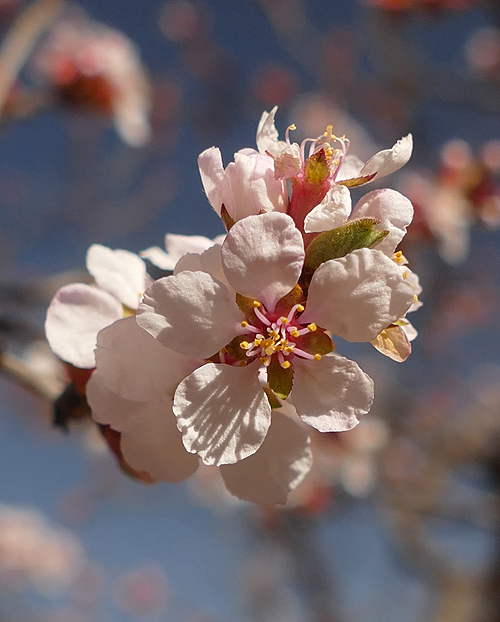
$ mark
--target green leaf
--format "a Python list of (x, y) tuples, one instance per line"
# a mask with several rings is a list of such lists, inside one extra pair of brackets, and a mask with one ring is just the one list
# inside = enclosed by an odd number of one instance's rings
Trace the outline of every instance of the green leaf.
[(235, 220), (231, 217), (226, 208), (224, 204), (222, 204), (220, 216), (227, 231), (231, 231), (230, 230), (235, 223)]
[(355, 250), (363, 248), (371, 248), (380, 242), (388, 235), (388, 231), (375, 229), (380, 222), (372, 217), (350, 221), (335, 229), (323, 232), (313, 239), (307, 248), (304, 268), (305, 272), (311, 274), (323, 263), (329, 260), (343, 257)]
[(264, 392), (265, 392), (269, 402), (272, 409), (276, 409), (281, 407), (281, 403), (274, 393), (268, 388), (264, 386)]
[(271, 358), (271, 362), (267, 369), (268, 371), (268, 380), (269, 386), (272, 390), (279, 398), (284, 399), (288, 396), (292, 388), (293, 378), (293, 369), (291, 365), (288, 369), (284, 369), (280, 364), (276, 356)]

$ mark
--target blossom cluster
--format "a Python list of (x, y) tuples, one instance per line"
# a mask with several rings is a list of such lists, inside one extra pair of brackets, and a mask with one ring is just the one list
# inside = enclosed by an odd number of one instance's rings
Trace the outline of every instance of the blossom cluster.
[(416, 332), (405, 316), (419, 306), (420, 285), (401, 252), (396, 250), (414, 214), (409, 200), (391, 188), (370, 191), (352, 208), (350, 189), (392, 174), (408, 161), (412, 148), (411, 134), (371, 158), (366, 164), (348, 153), (349, 140), (333, 135), (331, 126), (318, 138), (298, 144), (290, 141), (290, 125), (282, 142), (274, 125), (275, 109), (262, 115), (257, 132), (257, 149), (241, 149), (224, 169), (219, 149), (212, 147), (199, 156), (200, 175), (208, 200), (225, 225), (228, 234), (212, 241), (199, 236), (166, 236), (166, 251), (151, 247), (141, 255), (172, 274), (154, 281), (148, 276), (143, 259), (135, 254), (94, 244), (87, 254), (87, 267), (96, 284), (68, 284), (57, 293), (47, 313), (46, 334), (54, 353), (76, 367), (95, 368), (87, 385), (87, 398), (94, 420), (115, 435), (115, 450), (130, 473), (146, 481), (181, 481), (194, 473), (200, 462), (218, 468), (228, 490), (237, 497), (259, 503), (283, 503), (312, 467), (309, 428), (324, 432), (348, 431), (358, 424), (373, 402), (373, 380), (354, 362), (336, 353), (336, 337), (352, 342), (371, 342), (380, 352), (400, 362), (409, 355)]

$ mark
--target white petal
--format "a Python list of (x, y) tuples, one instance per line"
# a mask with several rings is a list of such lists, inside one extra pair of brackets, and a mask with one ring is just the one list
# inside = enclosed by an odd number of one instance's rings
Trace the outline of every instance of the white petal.
[(206, 359), (215, 354), (241, 332), (242, 314), (225, 286), (204, 272), (190, 272), (186, 271), (174, 276), (165, 277), (155, 282), (145, 293), (143, 302), (138, 309), (137, 323), (165, 346), (187, 356)]
[(381, 222), (376, 228), (380, 230), (388, 230), (389, 234), (380, 243), (376, 245), (376, 249), (383, 252), (387, 255), (391, 255), (403, 238), (406, 233), (406, 229), (413, 219), (413, 207), (411, 201), (397, 191), (390, 189), (383, 189), (373, 191), (368, 193), (358, 202), (353, 211), (351, 219), (360, 218), (376, 218)]
[(188, 271), (192, 272), (201, 271), (206, 273), (229, 287), (223, 268), (221, 250), (221, 245), (216, 244), (201, 254), (190, 253), (183, 256), (177, 264), (174, 270), (174, 275), (180, 274), (181, 272)]
[(360, 175), (360, 172), (364, 165), (364, 162), (357, 157), (358, 156), (348, 154), (346, 155), (338, 172), (335, 180), (338, 184), (339, 181), (356, 178)]
[(233, 162), (228, 165), (225, 171), (225, 180), (222, 188), (221, 199), (231, 217), (236, 221), (251, 215), (256, 215), (263, 211), (267, 212), (272, 211), (286, 212), (288, 200), (285, 182), (274, 178), (274, 160), (270, 157), (253, 150), (245, 149), (235, 153)]
[(321, 203), (314, 208), (306, 217), (304, 223), (304, 229), (306, 233), (328, 231), (338, 227), (345, 223), (351, 212), (352, 205), (350, 192), (348, 188), (340, 185), (334, 184), (328, 191)]
[(198, 158), (198, 165), (204, 189), (210, 204), (218, 214), (220, 214), (222, 205), (221, 194), (222, 187), (225, 177), (221, 153), (219, 149), (215, 147), (211, 147), (200, 154)]
[(278, 140), (279, 135), (274, 123), (275, 117), (278, 108), (276, 105), (269, 113), (264, 111), (259, 122), (256, 137), (256, 142), (259, 152), (262, 153), (268, 152), (272, 155), (274, 155), (284, 147), (287, 143)]
[(126, 462), (136, 470), (147, 472), (154, 480), (175, 483), (179, 482), (191, 476), (198, 467), (198, 460), (197, 456), (187, 452), (182, 443), (182, 437), (176, 425), (176, 419), (172, 411), (170, 403), (165, 401), (145, 403), (142, 411), (143, 419), (134, 431), (124, 431), (121, 436), (120, 447)]
[(348, 359), (332, 354), (323, 357), (318, 361), (309, 361), (295, 357), (293, 362), (294, 372), (294, 382), (291, 394), (291, 400), (303, 421), (322, 432), (336, 432), (350, 430), (359, 423), (359, 419), (370, 410), (373, 400), (373, 381), (367, 374), (362, 371), (356, 363)]
[(304, 249), (302, 237), (291, 218), (285, 214), (269, 213), (256, 216), (251, 216), (235, 224), (230, 230), (222, 247), (222, 260), (225, 273), (229, 283), (236, 291), (245, 296), (254, 298), (264, 303), (268, 310), (273, 310), (277, 301), (291, 290), (296, 284), (300, 275), (304, 259)]
[(100, 330), (123, 317), (123, 309), (121, 304), (110, 294), (97, 288), (85, 284), (75, 283), (63, 287), (55, 295), (48, 310), (45, 325), (45, 330), (48, 342), (53, 352), (63, 360), (81, 368), (91, 368), (95, 366), (94, 350), (96, 346), (97, 334)]
[(123, 304), (132, 309), (137, 309), (145, 288), (146, 270), (144, 262), (140, 257), (133, 253), (123, 250), (114, 250), (98, 244), (94, 244), (88, 249), (86, 261), (88, 271), (94, 278), (98, 286), (112, 294)]
[(175, 266), (176, 262), (171, 256), (158, 246), (154, 246), (146, 249), (140, 252), (140, 256), (148, 260), (153, 264), (159, 268), (163, 270), (172, 270)]
[(229, 491), (238, 498), (256, 503), (267, 504), (284, 504), (289, 492), (296, 488), (310, 470), (312, 463), (312, 455), (310, 447), (310, 440), (305, 430), (285, 415), (273, 410), (270, 428), (262, 446), (251, 456), (234, 464), (220, 466), (220, 472)]
[(358, 176), (364, 176), (376, 173), (373, 180), (378, 179), (393, 173), (398, 170), (407, 163), (411, 156), (413, 147), (412, 135), (410, 134), (402, 138), (390, 149), (383, 150), (372, 156), (361, 170)]
[[(158, 247), (152, 247), (145, 250), (140, 253), (141, 256), (149, 260), (158, 267), (164, 270), (174, 270), (179, 260), (188, 254), (201, 254), (218, 242), (218, 239), (212, 240), (204, 236), (172, 234), (166, 234), (165, 239), (165, 245), (167, 253)], [(226, 236), (217, 236), (223, 238)]]
[(405, 318), (404, 322), (406, 322), (401, 326), (404, 331), (409, 342), (411, 342), (418, 336), (418, 332), (416, 328)]
[(371, 343), (377, 350), (389, 358), (397, 362), (402, 362), (407, 359), (411, 352), (411, 347), (410, 342), (403, 327), (398, 325), (399, 326), (391, 326), (382, 331)]
[(301, 319), (304, 323), (313, 322), (339, 336), (347, 340), (356, 342), (371, 341), (387, 326), (405, 315), (414, 299), (414, 287), (404, 279), (401, 267), (380, 251), (363, 248), (352, 252), (343, 258), (331, 260), (324, 263), (314, 273), (309, 290), (306, 310)]
[(186, 449), (190, 452), (199, 454), (205, 464), (210, 465), (232, 464), (253, 454), (262, 444), (270, 424), (271, 408), (267, 397), (258, 379), (258, 368), (255, 364), (244, 367), (236, 367), (209, 363), (195, 371), (180, 383), (174, 397), (174, 410)]
[(129, 400), (122, 397), (109, 389), (106, 385), (100, 372), (97, 369), (92, 375), (86, 386), (86, 395), (88, 403), (92, 411), (92, 416), (95, 421), (104, 425), (110, 425), (115, 431), (120, 431), (133, 429), (137, 427), (137, 422), (140, 421), (141, 412), (144, 406), (143, 402)]
[(97, 338), (96, 363), (100, 376), (106, 384), (108, 388), (126, 399), (138, 401), (147, 401), (158, 396), (169, 395), (171, 399), (178, 383), (196, 368), (201, 362), (186, 357), (163, 346), (147, 332), (137, 325), (135, 316), (121, 320), (101, 331)]

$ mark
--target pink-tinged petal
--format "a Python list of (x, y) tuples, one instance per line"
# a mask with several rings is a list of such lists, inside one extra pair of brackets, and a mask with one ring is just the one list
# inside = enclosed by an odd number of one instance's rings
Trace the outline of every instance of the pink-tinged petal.
[(174, 270), (179, 260), (187, 254), (200, 254), (219, 242), (220, 237), (224, 238), (226, 236), (220, 236), (213, 240), (203, 236), (192, 235), (166, 234), (165, 239), (166, 252), (158, 247), (151, 247), (141, 252), (140, 255), (151, 262), (158, 267), (164, 270)]
[(410, 158), (412, 153), (413, 145), (412, 135), (409, 134), (396, 142), (394, 146), (390, 149), (383, 150), (371, 157), (359, 173), (360, 177), (369, 175), (376, 173), (374, 180), (379, 179), (393, 173), (398, 170), (406, 164)]
[(321, 203), (314, 208), (306, 217), (304, 223), (304, 229), (306, 233), (328, 231), (343, 225), (351, 213), (352, 203), (349, 189), (344, 186), (334, 184), (328, 191)]
[(109, 425), (115, 430), (120, 432), (136, 428), (141, 418), (141, 414), (144, 408), (144, 402), (133, 401), (124, 398), (109, 389), (103, 379), (102, 376), (97, 369), (92, 375), (86, 387), (86, 393), (87, 401), (92, 411), (92, 416), (95, 421), (104, 425)]
[(183, 435), (184, 445), (189, 452), (198, 454), (206, 465), (232, 464), (255, 453), (263, 442), (271, 422), (271, 408), (267, 397), (258, 379), (258, 369), (255, 363), (244, 368), (209, 363), (196, 370), (180, 383), (174, 397), (174, 412), (177, 417), (177, 425)]
[(198, 457), (186, 451), (182, 442), (182, 436), (176, 425), (176, 419), (172, 412), (171, 405), (167, 400), (145, 403), (142, 411), (143, 421), (133, 430), (123, 432), (121, 436), (120, 447), (127, 463), (137, 471), (146, 472), (155, 480), (177, 483), (191, 476), (198, 467)]
[(294, 369), (294, 383), (290, 398), (302, 420), (321, 432), (337, 432), (349, 430), (358, 425), (360, 417), (370, 410), (374, 398), (373, 382), (371, 378), (359, 368), (356, 363), (348, 359), (330, 353), (317, 361), (302, 360), (295, 356), (293, 363)]
[(48, 310), (45, 325), (45, 330), (48, 342), (53, 352), (63, 360), (81, 368), (91, 368), (95, 366), (94, 350), (96, 346), (97, 335), (100, 330), (123, 317), (123, 309), (121, 304), (110, 294), (97, 288), (85, 284), (75, 283), (63, 287), (55, 295)]
[(418, 332), (416, 328), (405, 318), (402, 322), (401, 327), (404, 331), (407, 338), (409, 342), (412, 342), (418, 336)]
[(278, 140), (279, 135), (275, 125), (275, 115), (279, 106), (275, 106), (269, 113), (264, 111), (259, 122), (256, 137), (256, 142), (259, 152), (262, 153), (268, 152), (272, 155), (276, 155), (282, 148), (286, 146), (286, 142)]
[(404, 329), (402, 326), (397, 325), (395, 326), (391, 326), (382, 331), (371, 343), (377, 350), (389, 358), (397, 362), (402, 362), (406, 360), (411, 353), (411, 345)]
[(348, 154), (346, 155), (338, 172), (336, 178), (337, 183), (341, 181), (349, 179), (353, 179), (359, 176), (364, 164), (357, 156)]
[(296, 284), (300, 275), (304, 259), (304, 247), (302, 237), (291, 218), (285, 214), (269, 213), (256, 216), (251, 216), (235, 224), (230, 230), (222, 247), (222, 261), (227, 280), (236, 291), (243, 295), (263, 302), (268, 310), (273, 310), (278, 300), (290, 291)]
[(145, 288), (146, 270), (144, 262), (141, 258), (133, 253), (123, 250), (114, 250), (98, 244), (94, 244), (88, 249), (86, 261), (87, 268), (100, 288), (112, 294), (123, 304), (132, 309), (137, 309)]
[(262, 504), (284, 504), (288, 494), (299, 485), (311, 468), (312, 462), (312, 455), (310, 447), (310, 440), (305, 430), (288, 417), (280, 412), (273, 411), (269, 431), (261, 447), (252, 455), (234, 464), (220, 466), (220, 472), (227, 488), (232, 494), (240, 499)]
[(391, 255), (403, 238), (406, 233), (406, 229), (412, 221), (414, 211), (411, 201), (397, 191), (390, 189), (382, 189), (367, 193), (357, 204), (354, 209), (352, 214), (351, 219), (360, 218), (375, 218), (381, 222), (376, 228), (380, 230), (386, 230), (390, 232), (381, 242), (377, 244), (376, 249), (383, 252), (387, 255)]
[(202, 362), (187, 357), (163, 346), (147, 332), (138, 325), (134, 316), (115, 323), (100, 332), (97, 340), (96, 363), (100, 376), (106, 384), (108, 388), (126, 399), (138, 401), (147, 401), (157, 396), (169, 395), (171, 399), (178, 384)]
[(155, 282), (145, 293), (143, 302), (139, 308), (137, 318), (138, 324), (156, 338), (161, 344), (182, 354), (196, 358), (209, 358), (215, 354), (241, 332), (242, 315), (226, 287), (206, 273), (185, 271), (175, 276), (164, 277)]
[(217, 244), (200, 254), (188, 253), (181, 258), (174, 269), (174, 276), (186, 271), (194, 272), (198, 271), (205, 272), (228, 287), (229, 286), (223, 268), (221, 250), (221, 245)]
[(236, 221), (251, 215), (256, 215), (263, 211), (267, 212), (272, 211), (286, 212), (288, 200), (285, 182), (274, 178), (274, 160), (270, 157), (253, 150), (246, 149), (235, 153), (235, 160), (226, 167), (225, 174), (225, 179), (222, 190), (221, 199), (231, 217)]
[(405, 315), (414, 300), (414, 287), (403, 278), (402, 268), (380, 251), (363, 248), (352, 252), (343, 258), (331, 260), (324, 263), (314, 273), (309, 290), (306, 310), (301, 319), (301, 323), (314, 322), (318, 325), (347, 340), (355, 342), (371, 341), (386, 327)]
[(198, 165), (204, 189), (210, 204), (219, 215), (222, 203), (221, 196), (222, 185), (225, 178), (225, 174), (223, 166), (221, 153), (219, 149), (215, 147), (211, 147), (200, 154), (198, 158)]

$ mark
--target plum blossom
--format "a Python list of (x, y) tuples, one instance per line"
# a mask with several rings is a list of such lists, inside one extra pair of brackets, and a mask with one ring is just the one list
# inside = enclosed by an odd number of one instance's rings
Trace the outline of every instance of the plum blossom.
[[(95, 421), (120, 432), (120, 448), (126, 463), (138, 474), (147, 474), (149, 481), (179, 482), (193, 474), (198, 467), (198, 458), (184, 448), (173, 410), (173, 395), (180, 381), (205, 362), (182, 354), (165, 347), (138, 326), (133, 316), (116, 322), (99, 333), (96, 352), (96, 368), (87, 386), (87, 397)], [(281, 412), (274, 412), (268, 436), (259, 450), (246, 460), (221, 468), (221, 474), (229, 491), (239, 498), (259, 503), (285, 503), (288, 492), (297, 486), (309, 470), (312, 462), (309, 437), (304, 429)]]
[(47, 312), (45, 327), (46, 336), (53, 352), (63, 360), (70, 363), (76, 367), (89, 369), (95, 367), (94, 351), (98, 332), (105, 327), (119, 319), (136, 312), (143, 293), (152, 280), (147, 275), (144, 261), (135, 254), (125, 250), (113, 250), (95, 243), (88, 250), (86, 260), (87, 269), (95, 281), (95, 285), (76, 283), (66, 285), (56, 292)]
[(184, 235), (167, 233), (165, 237), (165, 251), (159, 247), (155, 246), (140, 252), (141, 257), (150, 261), (156, 266), (163, 270), (173, 270), (180, 259), (187, 254), (201, 254), (215, 244), (221, 244), (224, 239), (224, 235), (211, 239), (203, 236), (193, 235), (188, 236)]
[(259, 126), (257, 134), (258, 151), (253, 149), (243, 149), (234, 154), (234, 160), (224, 169), (220, 149), (212, 147), (202, 152), (198, 158), (198, 163), (204, 190), (211, 205), (220, 216), (223, 204), (232, 220), (236, 221), (250, 215), (255, 215), (263, 211), (271, 211), (286, 212), (288, 203), (288, 197), (285, 182), (275, 179), (274, 170), (274, 160), (266, 151), (274, 145), (278, 145), (276, 128), (263, 117)]
[(123, 33), (88, 19), (84, 12), (75, 12), (57, 21), (36, 53), (34, 59), (35, 70), (44, 79), (48, 79), (64, 102), (84, 107), (113, 117), (117, 130), (124, 141), (133, 146), (143, 146), (150, 139), (150, 128), (148, 116), (150, 107), (150, 88), (145, 71), (141, 64), (138, 53), (131, 41)]
[[(322, 432), (350, 430), (370, 408), (373, 397), (373, 382), (354, 362), (335, 354), (331, 333), (354, 342), (372, 341), (384, 328), (405, 315), (414, 301), (413, 287), (404, 279), (400, 266), (379, 249), (359, 248), (344, 256), (323, 262), (315, 271), (307, 287), (307, 297), (299, 283), (306, 257), (301, 233), (288, 215), (276, 213), (267, 213), (242, 219), (230, 229), (220, 250), (223, 272), (230, 288), (206, 271), (185, 271), (156, 281), (146, 292), (138, 311), (137, 322), (162, 345), (183, 355), (208, 360), (182, 380), (174, 393), (173, 409), (186, 451), (198, 454), (207, 465), (230, 465), (249, 458), (263, 445), (271, 423), (270, 399), (259, 379), (259, 368), (267, 372), (268, 389), (282, 399), (289, 398), (301, 420)], [(230, 290), (237, 292), (235, 302)]]

